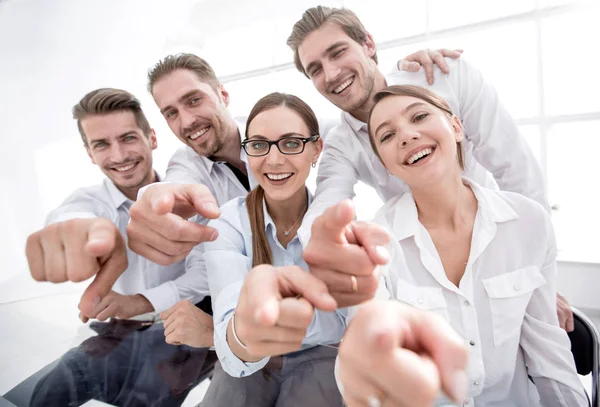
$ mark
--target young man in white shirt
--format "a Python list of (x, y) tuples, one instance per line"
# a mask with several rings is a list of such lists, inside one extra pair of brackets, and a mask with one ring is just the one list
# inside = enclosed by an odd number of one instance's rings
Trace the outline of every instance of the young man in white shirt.
[[(326, 98), (342, 110), (340, 124), (329, 132), (319, 170), (315, 199), (306, 216), (305, 226), (298, 232), (304, 241), (308, 240), (311, 222), (327, 208), (343, 199), (354, 197), (354, 186), (359, 180), (373, 187), (384, 201), (408, 191), (408, 185), (387, 172), (370, 146), (366, 122), (373, 103), (373, 95), (387, 85), (410, 84), (428, 87), (449, 101), (456, 114), (461, 117), (466, 132), (464, 141), (465, 163), (464, 175), (482, 185), (520, 193), (548, 207), (542, 172), (532, 153), (508, 112), (501, 104), (495, 90), (485, 81), (480, 73), (463, 59), (445, 60), (450, 72), (445, 76), (437, 66), (433, 70), (433, 78), (420, 72), (398, 71), (386, 76), (378, 69), (376, 43), (355, 14), (350, 10), (318, 6), (307, 10), (295, 25), (287, 42), (294, 52), (294, 59), (297, 69), (312, 81), (316, 89)], [(328, 271), (322, 276), (332, 292), (345, 293), (349, 284)], [(560, 325), (572, 331), (572, 319), (569, 308), (564, 306), (564, 299), (558, 297)], [(326, 242), (316, 242), (306, 249), (310, 258), (314, 251), (323, 252)], [(417, 59), (422, 61), (426, 55)]]
[[(125, 319), (152, 311), (163, 312), (184, 298), (196, 304), (208, 294), (207, 279), (186, 272), (184, 260), (169, 266), (159, 266), (135, 254), (126, 247), (126, 228), (129, 221), (129, 209), (135, 200), (139, 189), (159, 180), (152, 166), (152, 152), (157, 146), (156, 137), (147, 120), (137, 99), (130, 93), (120, 89), (102, 88), (88, 93), (72, 108), (87, 154), (106, 176), (103, 184), (79, 189), (48, 215), (45, 228), (30, 236), (27, 243), (27, 254), (32, 274), (36, 279), (57, 282), (67, 280), (80, 281), (99, 273), (82, 297), (80, 318), (85, 322), (90, 318), (102, 320), (112, 317)], [(212, 317), (203, 314), (204, 319), (211, 325)]]

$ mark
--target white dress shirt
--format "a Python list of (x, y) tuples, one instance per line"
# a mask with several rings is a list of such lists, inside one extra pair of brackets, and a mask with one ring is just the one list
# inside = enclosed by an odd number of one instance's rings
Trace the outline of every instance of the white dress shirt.
[[(227, 326), (238, 301), (245, 277), (252, 268), (252, 233), (244, 197), (240, 197), (229, 202), (221, 207), (221, 215), (218, 219), (209, 221), (209, 225), (219, 231), (219, 236), (216, 241), (197, 246), (193, 251), (204, 250), (205, 259), (213, 307), (215, 331), (214, 341), (217, 354), (224, 370), (233, 377), (242, 377), (247, 376), (261, 369), (267, 364), (269, 357), (253, 363), (244, 362), (232, 353), (227, 340)], [(345, 311), (325, 312), (317, 310), (304, 338), (302, 350), (321, 344), (334, 344), (339, 342), (345, 329)], [(266, 236), (273, 255), (273, 266), (298, 266), (305, 270), (309, 270), (302, 257), (302, 247), (296, 235), (285, 248), (279, 243), (275, 225), (263, 202)], [(309, 204), (313, 200), (309, 191)]]
[[(141, 294), (151, 303), (156, 312), (162, 312), (182, 299), (186, 299), (194, 303), (198, 302), (208, 294), (208, 284), (205, 276), (201, 273), (190, 272), (186, 272), (186, 263), (182, 261), (169, 266), (162, 266), (154, 263), (134, 253), (127, 247), (128, 268), (118, 279), (112, 289), (118, 293), (126, 295)], [(126, 229), (130, 218), (129, 210), (133, 202), (124, 195), (114, 184), (110, 179), (106, 178), (100, 185), (78, 189), (62, 203), (63, 204), (49, 214), (46, 220), (47, 225), (72, 219), (101, 217), (109, 220), (115, 224), (127, 242)]]
[[(447, 100), (453, 111), (462, 121), (466, 137), (462, 141), (465, 162), (464, 175), (483, 186), (517, 192), (535, 200), (548, 207), (541, 170), (535, 158), (508, 112), (501, 104), (493, 87), (485, 82), (480, 72), (468, 64), (463, 58), (455, 59), (445, 58), (451, 73), (445, 74), (434, 65), (434, 85), (428, 85), (423, 72), (396, 71), (386, 77), (387, 85), (411, 84), (428, 88)], [(384, 202), (400, 194), (408, 192), (408, 186), (401, 180), (388, 173), (372, 149), (367, 131), (367, 124), (343, 111), (340, 124), (328, 133), (318, 173), (315, 200), (306, 216), (305, 226), (298, 232), (303, 242), (307, 242), (310, 235), (310, 224), (327, 208), (345, 198), (354, 198), (354, 184), (361, 181), (374, 188)]]
[[(541, 205), (517, 193), (486, 189), (464, 178), (465, 183), (471, 186), (478, 202), (469, 257), (463, 277), (457, 287), (448, 279), (430, 234), (420, 222), (413, 196), (410, 192), (389, 200), (377, 213), (375, 221), (389, 229), (392, 235), (392, 255), (384, 285), (380, 284), (377, 298), (391, 297), (415, 307), (435, 313), (447, 320), (460, 336), (464, 338), (469, 350), (468, 373), (470, 381), (468, 406), (485, 407), (523, 406), (557, 406), (564, 407), (587, 406), (587, 400), (581, 383), (576, 372), (567, 333), (559, 327), (556, 309), (556, 243), (549, 215)], [(536, 386), (528, 378), (529, 373)]]

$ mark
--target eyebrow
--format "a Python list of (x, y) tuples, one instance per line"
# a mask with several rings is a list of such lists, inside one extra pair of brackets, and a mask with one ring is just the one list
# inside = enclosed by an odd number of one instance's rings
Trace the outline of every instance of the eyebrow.
[[(337, 48), (346, 44), (348, 42), (344, 41), (338, 41), (330, 46), (324, 51), (322, 55), (324, 56), (328, 54)], [(319, 65), (318, 61), (314, 61), (307, 65), (306, 69), (305, 69), (307, 73), (311, 71), (314, 66)]]
[[(292, 137), (296, 137), (305, 138), (302, 134), (291, 132), (281, 135), (277, 140), (277, 141), (285, 138)], [(255, 140), (268, 140), (265, 136), (258, 134), (254, 135), (250, 136), (252, 137), (248, 137), (248, 140), (254, 139)]]
[[(121, 139), (127, 136), (132, 135), (138, 135), (135, 131), (131, 130), (132, 131), (128, 131), (121, 134), (116, 137), (117, 139)], [(107, 139), (106, 138), (102, 138), (100, 139), (94, 139), (89, 141), (90, 144), (94, 144), (102, 142), (107, 143)]]
[[(416, 102), (406, 107), (402, 112), (402, 114), (406, 114), (409, 111), (417, 107), (423, 106), (427, 106), (426, 103), (422, 102)], [(376, 129), (374, 134), (377, 134), (381, 128), (385, 126), (390, 124), (390, 120), (385, 120), (387, 121), (382, 122)]]
[[(178, 99), (178, 102), (183, 103), (184, 101), (197, 93), (201, 93), (201, 91), (195, 89), (186, 93)], [(169, 105), (160, 110), (160, 113), (164, 115), (165, 112), (174, 107), (170, 105)]]

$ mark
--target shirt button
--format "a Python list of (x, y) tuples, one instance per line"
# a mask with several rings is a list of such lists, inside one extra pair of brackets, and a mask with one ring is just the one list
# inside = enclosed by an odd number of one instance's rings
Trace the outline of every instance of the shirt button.
[(515, 291), (519, 291), (520, 290), (520, 286), (517, 284), (518, 285), (514, 285), (513, 288)]
[(480, 382), (476, 380), (476, 381), (473, 382), (474, 387), (475, 386), (479, 386), (480, 384)]
[(422, 304), (423, 302), (423, 300), (420, 296), (418, 299), (417, 297), (417, 302), (418, 304)]
[(472, 340), (470, 342), (469, 340), (469, 344), (472, 346), (475, 346), (475, 342)]

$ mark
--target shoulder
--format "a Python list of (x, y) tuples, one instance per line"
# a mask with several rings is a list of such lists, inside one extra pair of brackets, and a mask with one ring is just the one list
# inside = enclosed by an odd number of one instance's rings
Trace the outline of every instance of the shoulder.
[(209, 222), (209, 226), (217, 228), (223, 227), (227, 227), (235, 229), (241, 232), (243, 223), (248, 220), (247, 209), (245, 202), (245, 197), (237, 197), (220, 206), (220, 217)]

